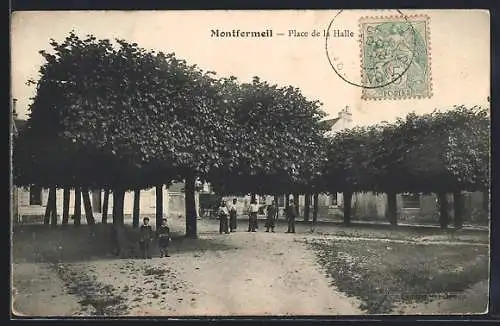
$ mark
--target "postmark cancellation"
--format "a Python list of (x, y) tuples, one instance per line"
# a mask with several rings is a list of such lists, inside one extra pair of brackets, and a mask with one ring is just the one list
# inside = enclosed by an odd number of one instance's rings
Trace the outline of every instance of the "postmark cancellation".
[(430, 98), (432, 94), (432, 80), (431, 75), (429, 17), (424, 15), (402, 16), (391, 16), (361, 17), (359, 21), (360, 32), (361, 79), (363, 84), (362, 99), (367, 100), (389, 100)]

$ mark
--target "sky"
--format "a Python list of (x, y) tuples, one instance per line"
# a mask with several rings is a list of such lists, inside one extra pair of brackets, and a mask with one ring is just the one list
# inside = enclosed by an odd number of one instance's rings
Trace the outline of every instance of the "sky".
[[(321, 101), (325, 112), (331, 117), (336, 117), (338, 112), (349, 105), (355, 124), (364, 125), (385, 121), (390, 122), (411, 112), (427, 113), (437, 109), (444, 110), (460, 105), (489, 107), (487, 99), (490, 94), (490, 17), (488, 11), (476, 10), (406, 10), (399, 12), (392, 10), (352, 10), (340, 12), (336, 10), (284, 10), (280, 11), (101, 11), (13, 12), (11, 19), (11, 97), (18, 99), (16, 109), (20, 118), (27, 118), (29, 101), (35, 94), (35, 86), (26, 86), (26, 80), (38, 78), (38, 69), (44, 62), (38, 50), (50, 50), (49, 39), (62, 41), (72, 29), (82, 38), (88, 34), (107, 39), (119, 38), (134, 42), (147, 49), (169, 53), (173, 52), (179, 57), (206, 70), (216, 71), (219, 76), (235, 76), (242, 82), (250, 81), (254, 75), (282, 86), (292, 85), (299, 88), (308, 99)], [(401, 17), (428, 17), (427, 45), (429, 56), (432, 96), (422, 99), (398, 99), (362, 100), (362, 88), (348, 83), (339, 77), (331, 67), (327, 57), (334, 61), (339, 71), (349, 81), (360, 84), (361, 66), (360, 19)], [(211, 36), (213, 30), (223, 31), (258, 31), (273, 30), (273, 38), (219, 38)], [(323, 32), (331, 22), (330, 33), (336, 30), (353, 32), (353, 37), (330, 37), (327, 45)], [(307, 37), (289, 36), (291, 30), (301, 33), (308, 32)], [(311, 36), (314, 30), (319, 31), (319, 36)]]

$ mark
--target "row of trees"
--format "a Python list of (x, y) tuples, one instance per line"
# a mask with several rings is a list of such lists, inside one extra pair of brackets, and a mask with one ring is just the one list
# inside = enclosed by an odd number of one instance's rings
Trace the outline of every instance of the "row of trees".
[[(325, 116), (320, 102), (307, 100), (297, 88), (272, 85), (256, 77), (249, 83), (239, 83), (234, 77), (217, 79), (214, 72), (204, 71), (177, 58), (172, 54), (144, 50), (134, 43), (118, 40), (116, 44), (90, 36), (82, 40), (72, 32), (62, 43), (51, 41), (52, 52), (39, 51), (47, 61), (40, 69), (40, 78), (35, 82), (37, 93), (30, 108), (31, 114), (26, 127), (15, 142), (14, 159), (15, 184), (20, 185), (38, 185), (52, 189), (46, 216), (55, 216), (55, 189), (64, 188), (63, 223), (67, 222), (70, 188), (82, 193), (88, 223), (93, 224), (88, 189), (105, 189), (105, 202), (110, 191), (113, 197), (113, 223), (123, 224), (123, 202), (125, 191), (134, 191), (134, 226), (138, 226), (140, 189), (157, 187), (157, 224), (162, 220), (162, 188), (174, 181), (184, 181), (186, 198), (186, 236), (196, 238), (195, 180), (209, 181), (219, 194), (269, 194), (278, 195), (286, 193), (306, 194), (308, 208), (312, 197), (317, 209), (317, 194), (323, 192), (343, 192), (347, 203), (355, 191), (388, 192), (391, 221), (395, 222), (395, 194), (403, 191), (426, 192), (458, 192), (465, 189), (485, 189), (489, 179), (489, 119), (486, 111), (459, 107), (445, 113), (437, 113), (421, 116), (411, 115), (392, 124), (346, 130), (331, 138), (324, 137), (328, 128), (321, 121)], [(346, 223), (350, 218), (350, 205), (344, 205)]]
[[(40, 51), (46, 62), (40, 69), (40, 77), (35, 83), (37, 92), (30, 107), (31, 114), (25, 128), (15, 143), (14, 160), (15, 184), (20, 185), (37, 185), (50, 188), (54, 194), (56, 188), (71, 189), (88, 193), (88, 189), (109, 189), (113, 196), (113, 220), (115, 224), (123, 223), (123, 202), (125, 191), (135, 191), (137, 195), (141, 189), (157, 187), (157, 224), (162, 220), (162, 186), (178, 180), (185, 181), (186, 205), (186, 236), (196, 237), (195, 180), (215, 182), (229, 176), (246, 182), (248, 192), (276, 192), (278, 188), (270, 182), (265, 189), (261, 185), (262, 176), (290, 179), (289, 172), (292, 165), (304, 170), (310, 166), (317, 145), (322, 139), (320, 121), (325, 115), (320, 109), (320, 102), (307, 100), (297, 88), (272, 85), (255, 77), (251, 83), (240, 83), (234, 78), (216, 78), (214, 72), (204, 71), (177, 58), (172, 54), (144, 50), (134, 43), (118, 40), (116, 46), (107, 40), (99, 40), (92, 36), (82, 40), (73, 32), (61, 43), (51, 40), (52, 52)], [(55, 207), (55, 196), (50, 196), (49, 207)]]
[[(404, 119), (398, 119), (395, 123), (378, 125), (341, 131), (330, 140), (326, 150), (327, 162), (323, 167), (321, 188), (326, 189), (331, 192), (344, 192), (344, 202), (349, 203), (354, 192), (374, 192), (387, 194), (387, 217), (392, 224), (397, 224), (396, 194), (401, 192), (424, 193), (437, 193), (440, 210), (440, 224), (444, 229), (449, 223), (447, 193), (453, 194), (454, 211), (456, 226), (462, 226), (463, 202), (462, 190), (488, 192), (490, 176), (490, 154), (490, 122), (488, 110), (477, 107), (467, 108), (463, 106), (457, 106), (449, 110), (422, 115), (410, 114)], [(350, 219), (350, 205), (345, 205), (344, 217), (347, 224)]]

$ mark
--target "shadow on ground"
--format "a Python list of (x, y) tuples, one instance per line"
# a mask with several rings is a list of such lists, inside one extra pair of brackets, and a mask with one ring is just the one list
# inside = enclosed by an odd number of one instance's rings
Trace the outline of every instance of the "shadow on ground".
[[(79, 227), (69, 226), (59, 226), (55, 228), (45, 225), (28, 225), (16, 226), (13, 231), (12, 242), (12, 255), (14, 263), (39, 262), (73, 262), (108, 259), (117, 259), (113, 237), (112, 224), (97, 224), (92, 227), (85, 225)], [(223, 238), (213, 239), (208, 238), (188, 239), (182, 234), (173, 232), (170, 251), (180, 253), (208, 250), (217, 251), (239, 249), (223, 243)], [(137, 247), (138, 233), (137, 229), (125, 226), (128, 241)], [(154, 240), (151, 245), (151, 252), (154, 256), (160, 253)], [(135, 258), (133, 255), (124, 258)], [(137, 248), (136, 255), (139, 252)]]

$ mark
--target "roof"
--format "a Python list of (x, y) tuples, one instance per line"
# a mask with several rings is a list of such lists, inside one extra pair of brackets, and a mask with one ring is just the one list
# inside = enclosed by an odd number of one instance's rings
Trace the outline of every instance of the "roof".
[(14, 119), (15, 126), (18, 131), (22, 130), (25, 126), (27, 122), (27, 120)]
[(322, 126), (324, 126), (324, 128), (330, 130), (340, 119), (340, 117), (338, 117), (336, 118), (330, 119), (321, 121)]
[(184, 182), (174, 182), (168, 189), (169, 192), (184, 192)]
[(24, 129), (26, 125), (27, 121), (26, 120), (22, 120), (13, 118), (14, 125), (13, 126), (13, 131), (14, 135), (18, 135), (20, 131)]

